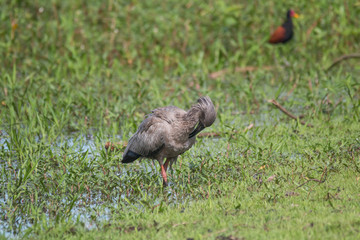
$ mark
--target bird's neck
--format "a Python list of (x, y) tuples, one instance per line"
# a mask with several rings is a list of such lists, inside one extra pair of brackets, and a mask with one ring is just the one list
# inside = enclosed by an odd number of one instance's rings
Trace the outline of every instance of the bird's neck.
[(288, 19), (281, 25), (285, 28), (288, 28), (293, 26), (292, 19), (291, 17), (286, 18)]
[(202, 110), (197, 106), (193, 106), (187, 113), (185, 116), (185, 120), (189, 122), (190, 123), (195, 125), (199, 120), (200, 116), (202, 112)]

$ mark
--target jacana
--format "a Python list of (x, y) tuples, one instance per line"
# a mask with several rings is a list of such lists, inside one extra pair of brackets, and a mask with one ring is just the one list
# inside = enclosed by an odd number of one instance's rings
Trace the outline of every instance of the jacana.
[(293, 28), (292, 17), (297, 18), (299, 17), (297, 13), (296, 13), (292, 10), (288, 10), (287, 13), (287, 18), (285, 22), (274, 31), (269, 40), (269, 43), (273, 44), (284, 43), (285, 43), (292, 39), (293, 35)]

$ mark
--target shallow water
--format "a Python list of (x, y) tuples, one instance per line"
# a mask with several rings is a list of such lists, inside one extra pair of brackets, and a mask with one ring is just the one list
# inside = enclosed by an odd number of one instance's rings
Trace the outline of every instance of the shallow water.
[[(169, 176), (169, 187), (161, 192), (161, 179), (158, 162), (145, 159), (124, 165), (120, 162), (122, 152), (114, 153), (105, 151), (105, 143), (92, 134), (72, 134), (57, 138), (57, 142), (49, 147), (53, 154), (60, 156), (66, 155), (70, 159), (81, 157), (83, 153), (90, 169), (95, 165), (97, 170), (102, 167), (108, 172), (113, 171), (114, 176), (106, 175), (99, 177), (101, 182), (115, 184), (110, 190), (110, 197), (105, 193), (106, 187), (93, 184), (95, 188), (84, 191), (75, 202), (66, 218), (71, 217), (73, 221), (80, 221), (88, 230), (100, 227), (101, 222), (111, 221), (114, 212), (120, 212), (126, 209), (141, 209), (157, 207), (162, 201), (166, 200), (167, 204), (177, 204), (192, 201), (195, 197), (186, 190), (188, 179), (200, 178), (202, 174), (191, 174), (198, 171), (203, 164), (218, 162), (218, 158), (228, 154), (228, 139), (223, 137), (197, 139), (197, 142), (202, 142), (200, 147), (194, 147), (179, 158), (175, 167), (176, 174), (180, 172), (182, 176)], [(235, 130), (241, 132), (252, 123), (257, 127), (277, 123), (283, 115), (271, 113), (253, 115), (243, 115), (234, 119), (231, 125), (238, 126)], [(33, 226), (29, 220), (18, 217), (12, 226), (15, 231), (11, 231), (10, 223), (4, 219), (0, 219), (0, 232), (7, 237), (17, 237), (16, 233), (25, 231)], [(50, 190), (45, 196), (40, 195), (38, 200), (46, 206), (53, 204), (47, 200), (56, 201)], [(0, 146), (5, 152), (10, 150), (7, 144), (8, 136), (4, 131), (0, 139)], [(0, 206), (4, 207), (9, 198), (6, 192), (0, 196)], [(66, 207), (69, 201), (66, 195), (60, 202), (61, 207)], [(54, 218), (48, 210), (43, 213), (49, 221)], [(11, 170), (4, 160), (0, 160), (7, 172)], [(65, 174), (71, 175), (71, 163), (66, 169)], [(61, 162), (56, 160), (55, 168), (61, 168)], [(16, 168), (18, 161), (15, 159), (10, 162)], [(255, 138), (250, 131), (248, 137)], [(231, 168), (226, 172), (238, 171)], [(176, 185), (172, 184), (172, 179), (178, 183)], [(121, 140), (121, 136), (116, 136), (117, 140)], [(98, 171), (90, 174), (98, 174), (102, 171)], [(69, 191), (69, 186), (65, 186), (66, 191)], [(188, 169), (184, 172), (180, 167)], [(41, 138), (36, 140), (41, 143)], [(106, 164), (110, 166), (101, 167)], [(228, 131), (233, 131), (229, 127)], [(15, 179), (15, 175), (10, 176)]]
[[(133, 190), (131, 185), (137, 185), (133, 180), (141, 176), (147, 176), (158, 180), (152, 188), (159, 188), (158, 184), (161, 184), (161, 179), (158, 168), (157, 162), (146, 159), (143, 159), (132, 164), (122, 165), (122, 169), (116, 169), (115, 174), (120, 180), (123, 178), (125, 186), (129, 182), (129, 186), (114, 187), (117, 193), (112, 195), (110, 199), (102, 193), (102, 189), (91, 189), (88, 193), (84, 193), (74, 204), (68, 216), (71, 216), (72, 220), (81, 222), (88, 230), (99, 227), (98, 224), (105, 221), (109, 221), (114, 211), (123, 211), (125, 207), (131, 209), (135, 207), (139, 209), (146, 207), (155, 207), (162, 202), (165, 195), (168, 203), (169, 204), (178, 204), (190, 199), (188, 195), (178, 195), (176, 187), (171, 183), (172, 177), (169, 177), (169, 186), (159, 196), (159, 192), (152, 193), (144, 188), (137, 190), (135, 195), (131, 197)], [(76, 152), (76, 154), (87, 154), (86, 159), (93, 164), (101, 164), (100, 159), (102, 159), (101, 152), (105, 145), (99, 145), (90, 135), (82, 136), (70, 136), (65, 139), (63, 138), (58, 144), (51, 146), (51, 150), (60, 154), (64, 148), (69, 149), (69, 152)], [(0, 234), (4, 234), (6, 238), (16, 238), (18, 232), (23, 232), (32, 227), (31, 215), (29, 219), (23, 218), (20, 215), (15, 217), (15, 221), (12, 225), (5, 219), (0, 219)], [(43, 196), (39, 194), (39, 201), (45, 206), (51, 205), (56, 196), (49, 192)], [(5, 215), (9, 214), (6, 209), (7, 201), (12, 201), (7, 192), (0, 195), (0, 206)], [(4, 151), (9, 151), (6, 141), (6, 138), (2, 138), (0, 144)], [(216, 145), (219, 139), (212, 139), (203, 139), (207, 144), (212, 142)], [(1, 163), (7, 171), (12, 171), (4, 159)], [(46, 219), (54, 218), (45, 207), (45, 213)], [(67, 206), (70, 199), (62, 199), (60, 205)], [(115, 154), (116, 161), (120, 161), (121, 153)], [(17, 160), (9, 160), (15, 169)], [(16, 182), (16, 175), (12, 174), (13, 181)], [(69, 174), (71, 169), (66, 169), (66, 174)], [(149, 183), (145, 183), (144, 187), (149, 187)], [(211, 147), (207, 147), (207, 151), (211, 151)], [(148, 202), (147, 204), (143, 202), (145, 198)], [(122, 206), (117, 204), (123, 202)], [(44, 200), (49, 198), (50, 201)], [(142, 181), (140, 179), (135, 181)]]

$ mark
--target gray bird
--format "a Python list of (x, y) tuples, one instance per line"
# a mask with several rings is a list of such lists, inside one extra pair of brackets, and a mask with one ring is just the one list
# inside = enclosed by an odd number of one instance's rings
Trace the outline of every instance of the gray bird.
[[(186, 111), (174, 106), (170, 106), (154, 109), (140, 125), (136, 133), (130, 139), (123, 155), (122, 163), (130, 163), (141, 157), (155, 159), (159, 162), (164, 185), (167, 185), (167, 177), (166, 173), (169, 162), (171, 170), (173, 162), (175, 164), (179, 155), (190, 149), (195, 142), (196, 135), (205, 128), (212, 125), (216, 118), (216, 112), (210, 97), (206, 96), (198, 99), (197, 103), (192, 106), (188, 111)], [(166, 157), (166, 163), (163, 162)]]

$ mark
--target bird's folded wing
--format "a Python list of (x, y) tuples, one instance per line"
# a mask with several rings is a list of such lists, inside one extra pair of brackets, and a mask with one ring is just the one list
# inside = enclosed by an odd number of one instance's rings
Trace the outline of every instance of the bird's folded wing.
[(164, 145), (164, 133), (167, 123), (164, 121), (155, 117), (149, 117), (143, 121), (139, 127), (138, 131), (132, 136), (129, 141), (126, 149), (123, 156), (126, 156), (127, 152), (131, 151), (144, 157), (148, 157), (154, 154), (161, 149)]
[(271, 43), (276, 43), (280, 42), (284, 39), (286, 30), (285, 29), (284, 27), (280, 26), (273, 32), (273, 33), (270, 38), (269, 41)]

